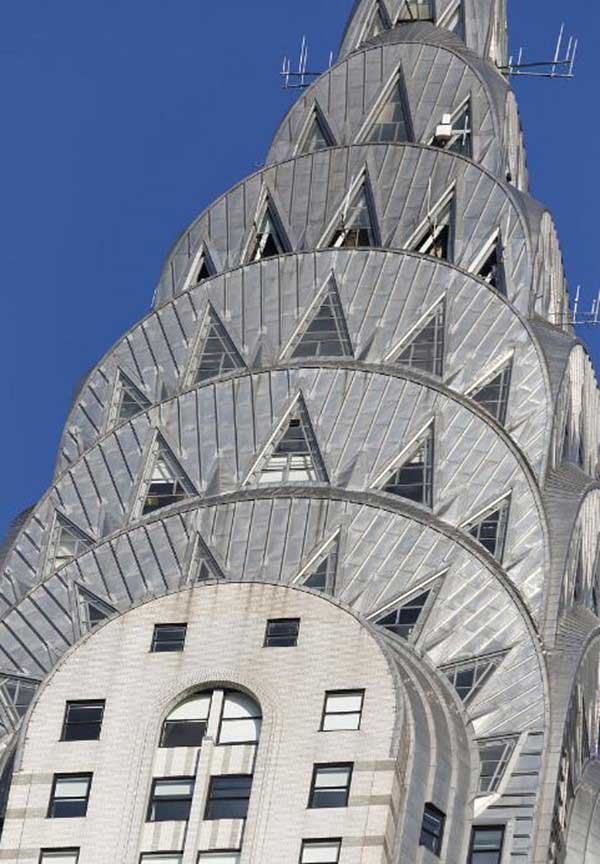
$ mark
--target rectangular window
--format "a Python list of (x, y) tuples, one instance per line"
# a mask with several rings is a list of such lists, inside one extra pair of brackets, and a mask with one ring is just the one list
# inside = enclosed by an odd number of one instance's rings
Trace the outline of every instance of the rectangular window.
[(164, 722), (161, 733), (160, 747), (164, 748), (179, 747), (197, 747), (201, 746), (206, 733), (211, 705), (211, 694), (208, 692), (195, 694), (182, 702), (170, 713)]
[(353, 763), (346, 763), (316, 764), (314, 768), (308, 808), (324, 808), (347, 807), (353, 767)]
[(172, 777), (168, 778), (158, 778), (153, 781), (147, 816), (147, 822), (178, 821), (188, 821), (194, 788), (194, 777)]
[(48, 813), (48, 818), (73, 818), (86, 817), (92, 780), (92, 773), (83, 774), (58, 774), (54, 777)]
[(293, 647), (297, 645), (300, 623), (300, 619), (295, 618), (293, 619), (271, 619), (267, 621), (265, 638), (264, 647)]
[(142, 853), (140, 860), (140, 864), (182, 864), (183, 856), (182, 852), (158, 852), (156, 853)]
[(40, 853), (39, 864), (78, 864), (79, 858), (79, 849), (72, 847), (70, 848), (42, 849)]
[(341, 846), (341, 839), (323, 839), (321, 840), (304, 840), (302, 844), (300, 864), (338, 864)]
[(211, 778), (205, 814), (205, 820), (232, 819), (245, 819), (247, 814), (252, 783), (252, 775), (219, 775)]
[(187, 628), (187, 624), (157, 624), (154, 628), (151, 650), (152, 653), (173, 652), (180, 652), (184, 650), (185, 641)]
[(105, 706), (104, 700), (80, 701), (67, 702), (61, 740), (66, 741), (98, 740), (100, 736)]
[(199, 864), (239, 864), (241, 855), (240, 850), (233, 850), (229, 851), (207, 852), (200, 852), (198, 858)]
[(360, 727), (365, 690), (348, 690), (346, 691), (329, 691), (325, 694), (325, 698), (321, 728), (322, 731), (359, 730)]
[(504, 835), (504, 826), (484, 826), (472, 828), (471, 845), (469, 857), (469, 864), (500, 864), (501, 860)]
[(420, 845), (426, 847), (437, 856), (439, 856), (442, 848), (444, 828), (446, 815), (432, 804), (429, 803), (425, 805), (421, 830), (420, 841)]

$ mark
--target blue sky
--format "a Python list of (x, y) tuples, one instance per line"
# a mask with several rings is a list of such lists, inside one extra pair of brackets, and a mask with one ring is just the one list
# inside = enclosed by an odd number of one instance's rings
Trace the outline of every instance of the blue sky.
[[(11, 0), (0, 8), (0, 84), (3, 127), (0, 139), (0, 225), (3, 326), (0, 354), (3, 382), (1, 533), (17, 513), (42, 495), (51, 478), (57, 444), (76, 382), (149, 307), (164, 256), (177, 235), (209, 202), (263, 162), (270, 137), (292, 98), (280, 88), (278, 74), (283, 53), (297, 54), (302, 33), (309, 38), (311, 67), (324, 68), (330, 50), (336, 50), (351, 0), (234, 0), (214, 4), (201, 0)], [(597, 196), (599, 179), (597, 93), (600, 70), (596, 54), (600, 36), (600, 6), (590, 3), (566, 4), (561, 0), (512, 0), (511, 31), (513, 48), (524, 42), (534, 58), (550, 53), (561, 20), (582, 39), (576, 80), (572, 82), (518, 81), (516, 85), (527, 140), (533, 194), (551, 206), (558, 224), (571, 287), (581, 283), (588, 300), (598, 288)], [(584, 335), (600, 369), (600, 331), (588, 330)]]

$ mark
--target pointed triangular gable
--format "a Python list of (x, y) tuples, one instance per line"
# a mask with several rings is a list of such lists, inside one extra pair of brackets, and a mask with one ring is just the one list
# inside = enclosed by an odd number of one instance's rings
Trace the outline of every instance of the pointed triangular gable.
[(478, 692), (498, 667), (506, 655), (506, 651), (500, 654), (478, 657), (446, 665), (440, 668), (455, 688), (462, 701), (466, 703), (473, 699)]
[(390, 25), (387, 14), (381, 4), (380, 0), (376, 0), (370, 17), (364, 32), (363, 41), (373, 39), (390, 28)]
[(328, 281), (325, 290), (317, 299), (316, 309), (314, 304), (305, 320), (292, 340), (293, 349), (291, 354), (291, 358), (314, 357), (353, 357), (353, 349), (335, 280), (332, 276)]
[(398, 17), (396, 22), (402, 22), (418, 20), (433, 21), (433, 0), (402, 0)]
[(151, 452), (144, 487), (142, 511), (142, 516), (197, 495), (197, 491), (161, 435), (157, 435), (156, 440)]
[(391, 610), (387, 611), (382, 615), (374, 620), (376, 624), (405, 639), (409, 639), (416, 627), (423, 611), (431, 594), (431, 590), (427, 590), (408, 601)]
[(465, 530), (490, 552), (497, 560), (502, 561), (506, 537), (510, 504), (510, 499), (507, 497), (485, 511), (479, 516), (465, 525)]
[(498, 790), (514, 751), (517, 741), (517, 736), (500, 738), (482, 739), (477, 742), (479, 751), (480, 767), (479, 794), (484, 795), (492, 794)]
[(194, 264), (191, 280), (192, 284), (198, 284), (216, 274), (216, 269), (206, 249), (203, 249)]
[(19, 676), (5, 675), (0, 675), (0, 691), (3, 703), (14, 712), (17, 718), (23, 717), (30, 705), (40, 684), (38, 680)]
[(117, 610), (110, 604), (79, 584), (76, 587), (80, 621), (83, 630), (89, 631), (99, 624), (113, 616)]
[(502, 424), (505, 424), (512, 370), (512, 361), (509, 361), (499, 370), (489, 377), (473, 391), (469, 394), (471, 398), (483, 407)]
[(364, 139), (365, 143), (392, 143), (409, 141), (413, 140), (412, 127), (404, 79), (400, 69), (394, 77), (391, 87), (387, 87), (382, 104), (378, 105), (374, 117), (368, 124)]
[(370, 191), (366, 177), (360, 181), (358, 186), (349, 193), (340, 212), (335, 221), (335, 226), (326, 245), (330, 248), (349, 248), (372, 247), (378, 245), (378, 235)]
[(329, 481), (324, 464), (303, 398), (299, 396), (292, 407), (286, 414), (271, 437), (265, 449), (250, 473), (249, 479), (253, 478), (262, 484), (271, 483)]
[(335, 143), (333, 136), (319, 108), (315, 105), (310, 113), (308, 122), (303, 132), (298, 149), (298, 155), (306, 155), (333, 146)]
[(116, 419), (118, 421), (131, 419), (149, 408), (151, 404), (150, 401), (122, 370), (119, 370), (118, 376), (116, 410)]
[(392, 470), (380, 486), (381, 490), (418, 503), (431, 507), (433, 496), (433, 427), (430, 427), (425, 435), (421, 437), (402, 459), (401, 463)]
[(200, 357), (195, 376), (195, 383), (200, 383), (206, 380), (214, 378), (236, 369), (245, 368), (245, 364), (227, 331), (213, 307), (209, 303), (202, 329), (200, 342), (201, 346)]
[(77, 557), (94, 544), (94, 540), (62, 514), (56, 511), (53, 529), (52, 544), (52, 550), (49, 570), (56, 570)]
[(408, 247), (412, 251), (431, 256), (440, 260), (453, 261), (454, 196), (452, 192), (446, 194), (438, 204), (431, 211), (409, 242)]
[(441, 377), (443, 373), (445, 334), (445, 302), (441, 301), (435, 308), (420, 324), (415, 334), (401, 349), (392, 361), (395, 364), (425, 372)]
[(301, 571), (296, 581), (302, 581), (303, 585), (317, 591), (334, 594), (335, 590), (339, 555), (339, 533), (324, 544), (305, 566)]
[(291, 247), (273, 203), (267, 195), (259, 211), (259, 215), (256, 220), (254, 230), (245, 259), (247, 263), (281, 255), (290, 251)]
[(225, 578), (223, 571), (216, 559), (201, 536), (197, 533), (189, 573), (189, 582), (202, 582), (214, 580), (224, 580)]
[(471, 270), (473, 272), (504, 296), (507, 296), (506, 275), (504, 264), (504, 250), (501, 235), (497, 232), (492, 239), (484, 249)]

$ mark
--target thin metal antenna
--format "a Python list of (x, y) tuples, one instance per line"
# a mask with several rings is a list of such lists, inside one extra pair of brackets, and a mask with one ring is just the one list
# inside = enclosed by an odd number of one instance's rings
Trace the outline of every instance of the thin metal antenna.
[(600, 289), (591, 304), (589, 312), (580, 312), (581, 285), (578, 285), (576, 291), (572, 310), (568, 309), (564, 312), (557, 314), (555, 323), (559, 325), (582, 326), (596, 326), (600, 325)]
[[(294, 72), (291, 69), (291, 61), (288, 55), (284, 56), (281, 73), (283, 89), (304, 89), (310, 85), (314, 79), (320, 76), (323, 73), (319, 71), (309, 71), (308, 66), (308, 59), (309, 53), (307, 37), (303, 36), (301, 41), (298, 65), (298, 70)], [(329, 69), (333, 64), (335, 52), (331, 51), (329, 57)]]
[(552, 60), (542, 60), (530, 62), (524, 62), (524, 47), (519, 48), (517, 61), (513, 63), (513, 55), (509, 59), (508, 65), (499, 69), (510, 77), (526, 77), (560, 79), (573, 79), (575, 63), (578, 46), (578, 39), (573, 36), (569, 37), (565, 48), (565, 23), (561, 24)]

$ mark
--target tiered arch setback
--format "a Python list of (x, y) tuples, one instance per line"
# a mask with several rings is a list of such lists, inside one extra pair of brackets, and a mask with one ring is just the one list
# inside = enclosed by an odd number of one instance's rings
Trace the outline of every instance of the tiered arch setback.
[[(79, 387), (61, 437), (53, 483), (37, 504), (18, 519), (0, 554), (0, 813), (0, 859), (64, 864), (265, 864), (389, 864), (435, 860), (450, 864), (587, 864), (600, 834), (599, 724), (600, 592), (600, 398), (590, 358), (571, 328), (560, 247), (550, 213), (530, 197), (516, 100), (503, 70), (507, 57), (505, 0), (355, 0), (336, 63), (302, 92), (274, 135), (264, 166), (211, 204), (180, 237), (165, 263), (150, 312), (110, 349)], [(63, 773), (89, 795), (86, 819), (52, 819)], [(82, 704), (103, 727), (100, 741), (68, 740)], [(143, 711), (127, 700), (127, 677)]]

